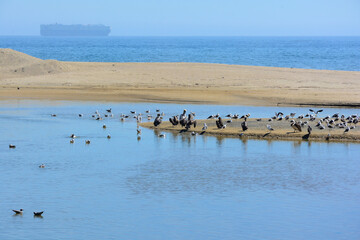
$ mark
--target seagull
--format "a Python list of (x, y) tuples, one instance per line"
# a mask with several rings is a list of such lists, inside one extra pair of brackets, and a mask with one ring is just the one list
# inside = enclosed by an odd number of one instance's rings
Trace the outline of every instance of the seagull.
[(271, 126), (271, 125), (268, 124), (267, 127), (268, 130), (273, 131), (274, 130)]
[(23, 209), (19, 209), (21, 210), (11, 210), (16, 214), (22, 214), (23, 213)]
[(206, 131), (208, 127), (206, 123), (204, 123), (204, 125), (202, 129), (202, 131)]
[(42, 212), (33, 212), (34, 216), (41, 217), (41, 215), (42, 215), (44, 211), (40, 211)]

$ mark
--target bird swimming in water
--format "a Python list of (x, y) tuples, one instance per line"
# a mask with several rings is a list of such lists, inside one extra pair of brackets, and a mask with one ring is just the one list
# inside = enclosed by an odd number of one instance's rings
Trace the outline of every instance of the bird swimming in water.
[(74, 139), (71, 139), (70, 142), (72, 144), (75, 142)]
[(112, 109), (110, 108), (106, 110), (109, 114), (110, 113), (112, 112)]
[(137, 135), (141, 135), (141, 129), (137, 129)]
[(85, 144), (90, 144), (90, 140), (85, 140)]
[(167, 137), (166, 136), (165, 134), (159, 134), (158, 137), (163, 138)]
[(109, 133), (107, 136), (107, 139), (111, 139), (111, 135)]
[(22, 214), (23, 213), (23, 209), (19, 209), (21, 210), (11, 210), (16, 214)]
[(34, 216), (37, 217), (41, 217), (44, 212), (45, 211), (40, 211), (42, 212), (33, 212)]
[(45, 166), (46, 165), (43, 164), (39, 165), (39, 168), (45, 168)]
[(105, 129), (108, 127), (104, 124), (103, 127)]
[(16, 146), (11, 144), (9, 144), (9, 148), (13, 148), (12, 149), (16, 148)]

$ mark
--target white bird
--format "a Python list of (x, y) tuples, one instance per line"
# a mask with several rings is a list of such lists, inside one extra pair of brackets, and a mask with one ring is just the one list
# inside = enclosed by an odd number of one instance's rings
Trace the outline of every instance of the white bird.
[(274, 130), (268, 123), (267, 128), (268, 130), (273, 131)]
[(206, 131), (208, 127), (206, 123), (204, 123), (204, 125), (202, 129), (202, 131)]

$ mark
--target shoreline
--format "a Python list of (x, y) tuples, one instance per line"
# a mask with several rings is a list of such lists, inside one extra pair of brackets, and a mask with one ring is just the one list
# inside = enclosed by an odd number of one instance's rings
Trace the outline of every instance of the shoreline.
[(360, 71), (345, 71), (268, 67), (199, 63), (125, 63), (89, 62), (64, 62), (53, 60), (43, 60), (9, 49), (0, 49), (0, 99), (29, 99), (97, 101), (169, 103), (187, 104), (245, 105), (250, 106), (313, 106), (336, 107), (360, 107)]

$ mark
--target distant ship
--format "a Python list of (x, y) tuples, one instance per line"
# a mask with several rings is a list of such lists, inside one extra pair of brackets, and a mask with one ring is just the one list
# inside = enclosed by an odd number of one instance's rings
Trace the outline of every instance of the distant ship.
[(40, 32), (41, 36), (108, 36), (110, 32), (111, 31), (109, 26), (101, 25), (102, 24), (96, 25), (82, 25), (80, 24), (72, 25), (54, 24), (50, 24), (48, 25), (40, 25)]

